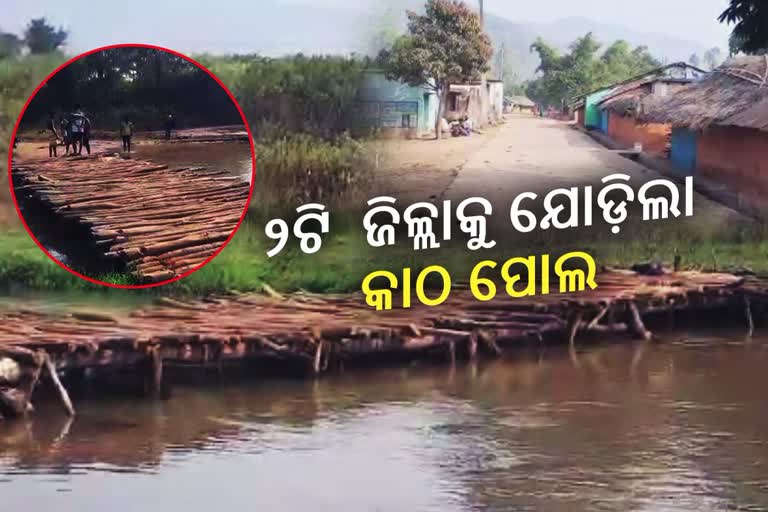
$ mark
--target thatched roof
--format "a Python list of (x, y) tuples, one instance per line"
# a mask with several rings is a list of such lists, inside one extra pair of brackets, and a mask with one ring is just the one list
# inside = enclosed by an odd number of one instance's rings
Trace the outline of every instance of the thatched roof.
[(508, 96), (504, 98), (508, 104), (525, 107), (534, 107), (535, 103), (532, 100), (525, 96)]
[(598, 88), (586, 93), (581, 94), (573, 97), (568, 102), (569, 106), (574, 107), (584, 101), (587, 97), (599, 92), (609, 90), (615, 91), (617, 88), (632, 84), (650, 78), (658, 78), (667, 75), (670, 70), (677, 69), (685, 69), (687, 75), (690, 70), (695, 75), (702, 75), (707, 72), (700, 68), (684, 62), (675, 62), (647, 71), (616, 83)]
[(651, 92), (650, 86), (655, 79), (643, 79), (625, 85), (617, 89), (597, 103), (598, 107), (617, 112), (622, 114), (629, 110), (637, 107), (641, 100)]
[(666, 123), (695, 130), (705, 129), (712, 125), (725, 126), (734, 126), (768, 131), (768, 56), (733, 57), (722, 66), (703, 78), (666, 97), (647, 102), (639, 118), (643, 122)]

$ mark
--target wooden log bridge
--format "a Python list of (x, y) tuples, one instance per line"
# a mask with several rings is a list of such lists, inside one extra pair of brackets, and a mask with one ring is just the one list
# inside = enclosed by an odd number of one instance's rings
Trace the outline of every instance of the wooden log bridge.
[(185, 143), (198, 142), (202, 143), (219, 142), (249, 142), (249, 136), (248, 132), (243, 125), (230, 125), (228, 126), (197, 128), (192, 128), (174, 131), (171, 140), (166, 140), (164, 131), (157, 131), (146, 133), (147, 139), (156, 139), (166, 143)]
[[(466, 289), (454, 289), (447, 303), (437, 308), (417, 307), (378, 313), (365, 306), (362, 295), (264, 294), (234, 294), (191, 301), (163, 298), (150, 307), (114, 313), (72, 310), (56, 314), (35, 308), (0, 310), (0, 396), (5, 396), (5, 414), (24, 414), (40, 374), (47, 370), (48, 376), (86, 368), (133, 369), (157, 392), (162, 385), (164, 365), (222, 368), (229, 362), (261, 362), (273, 369), (285, 364), (312, 374), (342, 370), (345, 366), (427, 357), (451, 361), (474, 358), (481, 354), (496, 356), (523, 342), (574, 341), (588, 334), (635, 337), (646, 340), (651, 336), (644, 323), (650, 315), (675, 311), (730, 307), (767, 301), (763, 289), (731, 274), (678, 273), (656, 277), (616, 271), (599, 274), (597, 290), (576, 294), (556, 294), (526, 299), (497, 298), (489, 302), (477, 302)], [(63, 387), (55, 386), (65, 410), (74, 412)], [(744, 320), (745, 332), (752, 321), (750, 309), (749, 318)]]
[(173, 169), (147, 161), (100, 155), (96, 156), (40, 160), (14, 164), (12, 173), (16, 196), (22, 201), (35, 201), (56, 218), (86, 229), (96, 258), (104, 258), (117, 262), (141, 282), (160, 282), (182, 275), (198, 266), (215, 252), (234, 230), (246, 206), (250, 188), (247, 182), (226, 172), (202, 168)]

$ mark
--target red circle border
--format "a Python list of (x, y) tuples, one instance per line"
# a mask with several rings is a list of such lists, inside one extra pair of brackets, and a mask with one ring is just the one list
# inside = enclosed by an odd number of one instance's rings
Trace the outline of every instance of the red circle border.
[[(243, 223), (248, 212), (255, 188), (256, 168), (256, 155), (252, 132), (244, 113), (241, 107), (228, 87), (211, 71), (200, 63), (190, 57), (173, 50), (155, 45), (139, 43), (123, 43), (99, 47), (75, 56), (59, 66), (40, 82), (26, 101), (15, 123), (9, 143), (10, 147), (8, 153), (8, 179), (11, 196), (17, 213), (25, 229), (37, 246), (53, 261), (60, 267), (72, 274), (91, 283), (117, 289), (145, 289), (163, 286), (180, 280), (203, 268), (219, 255), (231, 241)], [(181, 58), (191, 63), (209, 75), (226, 93), (238, 111), (248, 134), (252, 165), (251, 181), (248, 195), (243, 213), (229, 236), (216, 251), (199, 265), (183, 274), (161, 282), (136, 285), (126, 285), (104, 282), (84, 275), (67, 266), (54, 257), (39, 241), (29, 228), (21, 212), (14, 188), (12, 174), (13, 144), (21, 121), (29, 105), (43, 86), (56, 74), (74, 62), (94, 53), (117, 48), (146, 48), (165, 52)]]

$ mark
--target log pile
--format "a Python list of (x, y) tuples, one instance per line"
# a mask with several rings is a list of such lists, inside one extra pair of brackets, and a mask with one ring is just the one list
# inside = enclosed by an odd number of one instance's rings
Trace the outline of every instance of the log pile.
[[(627, 333), (646, 340), (651, 336), (643, 321), (651, 314), (680, 310), (719, 308), (749, 299), (764, 302), (768, 296), (759, 286), (745, 284), (745, 279), (727, 274), (678, 273), (655, 277), (615, 271), (598, 275), (598, 288), (588, 293), (543, 295), (532, 300), (498, 298), (481, 304), (465, 289), (454, 289), (448, 302), (437, 308), (417, 307), (380, 313), (367, 308), (361, 295), (316, 295), (300, 292), (283, 298), (272, 294), (236, 294), (191, 301), (163, 298), (153, 306), (116, 314), (81, 310), (58, 314), (32, 309), (0, 311), (0, 349), (26, 351), (26, 359), (12, 359), (32, 377), (44, 369), (48, 357), (59, 371), (90, 367), (113, 368), (149, 368), (150, 379), (157, 388), (161, 385), (163, 364), (220, 367), (224, 362), (250, 360), (301, 367), (311, 374), (318, 374), (363, 361), (382, 361), (395, 358), (439, 357), (451, 361), (476, 358), (478, 354), (499, 355), (508, 347), (527, 341), (538, 343), (554, 339), (574, 343), (578, 335)], [(64, 394), (59, 394), (66, 409)]]
[(198, 128), (193, 128), (175, 131), (172, 132), (172, 138), (169, 140), (165, 140), (165, 131), (160, 131), (148, 132), (145, 138), (161, 140), (172, 143), (199, 142), (249, 142), (249, 135), (242, 125), (229, 126)]
[(95, 256), (119, 261), (142, 282), (160, 282), (179, 276), (197, 267), (217, 250), (233, 231), (245, 209), (249, 193), (249, 183), (226, 172), (200, 168), (173, 169), (146, 161), (100, 155), (94, 156), (31, 161), (13, 165), (14, 190), (19, 201), (35, 200), (56, 217), (86, 228), (90, 234)]

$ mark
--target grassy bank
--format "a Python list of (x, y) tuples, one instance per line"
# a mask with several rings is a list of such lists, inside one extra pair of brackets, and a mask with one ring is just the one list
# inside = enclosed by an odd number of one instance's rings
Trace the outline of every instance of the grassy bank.
[[(214, 261), (188, 278), (168, 286), (134, 293), (159, 294), (201, 294), (223, 292), (230, 290), (250, 291), (261, 289), (264, 283), (282, 290), (304, 289), (317, 292), (331, 292), (355, 289), (366, 269), (372, 269), (374, 264), (360, 249), (366, 243), (362, 234), (356, 237), (351, 230), (330, 238), (319, 254), (308, 256), (295, 249), (288, 248), (271, 260), (265, 253), (273, 244), (263, 236), (260, 225), (247, 221), (232, 241)], [(0, 288), (7, 290), (96, 291), (106, 292), (103, 287), (91, 284), (70, 274), (55, 264), (40, 250), (23, 230), (13, 229), (0, 233)], [(132, 284), (128, 277), (116, 275), (105, 275), (98, 279), (121, 284)], [(126, 293), (121, 290), (113, 290), (106, 293)]]
[[(733, 271), (747, 269), (768, 276), (768, 238), (765, 227), (748, 231), (718, 234), (708, 237), (694, 237), (682, 232), (675, 233), (651, 231), (616, 241), (597, 238), (574, 240), (533, 240), (514, 246), (510, 243), (482, 253), (472, 253), (456, 246), (434, 251), (413, 252), (410, 248), (400, 246), (386, 250), (369, 248), (358, 220), (334, 219), (334, 232), (325, 238), (323, 249), (315, 255), (306, 255), (291, 247), (271, 259), (265, 255), (273, 242), (265, 238), (262, 232), (263, 222), (246, 221), (234, 239), (212, 263), (180, 282), (161, 288), (132, 293), (195, 295), (233, 290), (247, 291), (260, 290), (265, 283), (282, 292), (303, 289), (315, 292), (337, 292), (358, 290), (361, 279), (369, 272), (378, 269), (396, 270), (406, 265), (417, 269), (433, 264), (443, 265), (450, 270), (455, 280), (467, 281), (472, 265), (484, 259), (503, 261), (514, 256), (547, 253), (556, 254), (571, 250), (585, 250), (594, 255), (599, 265), (627, 267), (640, 262), (660, 261), (671, 265), (676, 253), (680, 255), (683, 268), (710, 271)], [(0, 235), (0, 282), (7, 288), (35, 290), (104, 291), (102, 287), (93, 285), (72, 276), (51, 262), (34, 244), (24, 231), (14, 230)], [(100, 276), (108, 280), (120, 279), (120, 276)], [(125, 293), (119, 289), (104, 293)]]
[(356, 206), (364, 206), (371, 191), (373, 170), (375, 157), (366, 144), (357, 140), (342, 136), (331, 139), (324, 139), (308, 134), (293, 134), (261, 139), (256, 143), (257, 165), (256, 189), (251, 208), (262, 216), (279, 216), (308, 202), (318, 202), (325, 205), (330, 209), (341, 207), (348, 211)]

